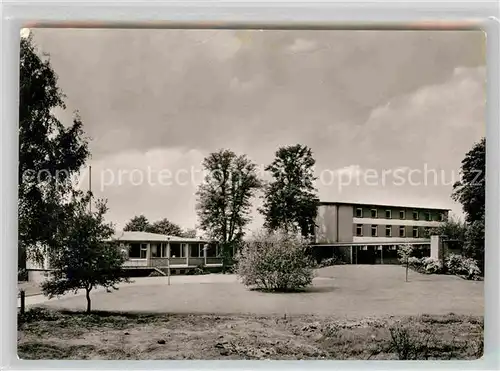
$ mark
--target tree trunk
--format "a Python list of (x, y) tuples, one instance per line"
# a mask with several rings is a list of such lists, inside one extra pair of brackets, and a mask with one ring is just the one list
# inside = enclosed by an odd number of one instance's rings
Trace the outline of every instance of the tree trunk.
[(90, 295), (91, 287), (90, 289), (86, 288), (86, 292), (87, 306), (86, 312), (89, 313), (91, 312), (91, 302)]
[(408, 278), (409, 262), (408, 258), (407, 256), (406, 263), (406, 282), (408, 282)]

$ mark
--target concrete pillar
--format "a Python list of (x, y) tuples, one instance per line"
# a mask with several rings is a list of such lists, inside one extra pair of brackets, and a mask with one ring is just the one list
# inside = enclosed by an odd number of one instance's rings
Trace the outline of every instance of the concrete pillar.
[(350, 246), (350, 264), (353, 264), (353, 246)]
[(437, 259), (443, 262), (446, 257), (446, 247), (444, 242), (443, 241), (443, 236), (434, 235), (432, 236), (431, 237), (431, 257), (435, 259)]
[(185, 244), (186, 260), (186, 265), (189, 266), (189, 258), (191, 245), (189, 244)]
[(151, 244), (149, 243), (147, 243), (146, 256), (147, 266), (151, 266)]

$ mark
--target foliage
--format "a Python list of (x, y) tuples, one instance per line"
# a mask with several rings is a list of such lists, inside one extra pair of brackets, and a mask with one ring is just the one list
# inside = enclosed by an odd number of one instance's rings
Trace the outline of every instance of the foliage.
[(124, 227), (124, 231), (140, 231), (181, 237), (192, 238), (196, 237), (196, 230), (190, 229), (183, 231), (180, 226), (170, 221), (166, 218), (150, 223), (146, 216), (142, 215), (133, 217)]
[(91, 311), (90, 291), (98, 286), (116, 289), (115, 285), (122, 281), (128, 281), (122, 266), (124, 259), (116, 244), (110, 241), (113, 231), (113, 226), (105, 222), (104, 218), (107, 208), (104, 201), (97, 201), (95, 211), (90, 212), (88, 208), (90, 195), (73, 201), (74, 206), (73, 213), (68, 221), (70, 226), (65, 232), (60, 250), (51, 251), (49, 255), (52, 271), (49, 280), (43, 283), (42, 288), (44, 294), (50, 297), (61, 295), (69, 291), (75, 292), (79, 289), (85, 289), (87, 301), (87, 312)]
[(468, 226), (465, 238), (464, 254), (469, 257), (477, 260), (479, 264), (479, 268), (484, 272), (484, 253), (485, 235), (484, 231), (485, 205), (485, 156), (486, 148), (485, 137), (479, 143), (475, 144), (473, 148), (468, 152), (462, 162), (461, 171), (461, 180), (454, 184), (454, 192), (452, 195), (453, 199), (460, 202), (466, 215), (466, 221)]
[(414, 247), (412, 244), (406, 243), (408, 244), (399, 245), (397, 249), (398, 257), (400, 262), (406, 266), (405, 279), (407, 282), (408, 280), (409, 260), (411, 256), (414, 251)]
[(90, 155), (88, 141), (83, 132), (83, 123), (76, 113), (72, 125), (63, 125), (55, 115), (54, 111), (65, 109), (64, 96), (57, 84), (57, 77), (48, 59), (41, 60), (32, 38), (21, 38), (20, 53), (20, 91), (19, 114), (19, 153), (18, 204), (20, 265), (27, 257), (41, 264), (46, 248), (56, 249), (59, 245), (59, 235), (58, 230), (66, 219), (66, 213), (70, 211), (65, 204), (72, 194), (75, 177)]
[(484, 262), (485, 234), (485, 226), (484, 215), (480, 220), (473, 221), (468, 228), (465, 237), (465, 244), (463, 252), (464, 255), (477, 261), (479, 269), (484, 273), (484, 268), (485, 260)]
[(444, 264), (438, 259), (427, 257), (422, 258), (410, 257), (408, 260), (408, 266), (419, 273), (426, 274), (441, 274), (445, 273), (455, 275), (470, 280), (481, 280), (481, 272), (476, 261), (471, 258), (456, 254), (450, 254), (445, 260)]
[(320, 261), (318, 266), (319, 268), (337, 265), (341, 265), (344, 264), (344, 261), (338, 257), (336, 256), (332, 256), (334, 257), (327, 258)]
[(430, 257), (428, 257), (422, 259), (422, 268), (424, 273), (429, 274), (438, 274), (443, 272), (443, 268), (444, 268), (441, 260)]
[(238, 254), (236, 272), (241, 278), (243, 283), (247, 286), (251, 286), (260, 289), (272, 291), (292, 291), (301, 289), (311, 284), (314, 276), (314, 263), (309, 253), (306, 241), (295, 234), (284, 231), (261, 231), (254, 234), (250, 240), (246, 242)]
[(298, 144), (297, 145), (281, 147), (276, 152), (274, 161), (264, 169), (270, 172), (273, 178), (264, 188), (264, 201), (263, 206), (260, 210), (265, 219), (265, 227), (270, 230), (283, 229), (289, 231), (299, 231), (303, 237), (311, 237), (314, 233), (315, 225), (319, 200), (316, 195), (314, 171), (315, 160), (309, 147)]
[(466, 216), (466, 221), (470, 223), (484, 218), (485, 206), (485, 184), (486, 158), (486, 148), (485, 137), (480, 142), (475, 144), (471, 150), (466, 155), (462, 162), (461, 169), (461, 180), (455, 183), (453, 187), (454, 191), (452, 195), (453, 199), (461, 203)]
[(153, 233), (163, 234), (166, 235), (184, 237), (184, 233), (183, 231), (178, 225), (171, 222), (166, 218), (163, 219), (155, 222), (151, 224), (147, 231)]
[(467, 228), (466, 224), (458, 218), (451, 217), (444, 222), (438, 227), (429, 229), (429, 231), (424, 234), (424, 238), (428, 238), (432, 235), (446, 236), (447, 239), (455, 240), (459, 242), (463, 246), (465, 240), (465, 236)]
[(394, 351), (397, 355), (399, 360), (408, 360), (429, 359), (429, 344), (434, 341), (433, 335), (429, 333), (423, 333), (414, 330), (411, 326), (397, 323), (389, 327), (390, 335), (390, 341), (389, 350)]
[(474, 259), (455, 254), (451, 254), (446, 258), (445, 262), (448, 274), (456, 275), (469, 280), (477, 280), (481, 279), (481, 271)]
[(150, 225), (149, 220), (142, 214), (138, 216), (134, 216), (126, 225), (125, 224), (124, 231), (140, 231), (144, 232), (149, 231)]
[(204, 181), (199, 187), (197, 194), (198, 199), (197, 212), (201, 229), (207, 233), (209, 238), (220, 243), (223, 268), (224, 273), (228, 263), (232, 249), (240, 243), (244, 234), (244, 228), (251, 220), (250, 216), (251, 200), (254, 194), (261, 186), (261, 182), (258, 178), (255, 164), (244, 155), (238, 156), (230, 150), (222, 150), (210, 154), (203, 160), (203, 167), (206, 175)]

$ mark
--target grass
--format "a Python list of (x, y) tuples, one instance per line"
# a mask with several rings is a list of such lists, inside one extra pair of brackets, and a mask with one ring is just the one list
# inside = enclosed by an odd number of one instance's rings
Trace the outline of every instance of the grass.
[[(157, 314), (105, 312), (95, 312), (89, 315), (79, 312), (58, 311), (36, 308), (19, 317), (18, 332), (18, 356), (23, 359), (107, 359), (130, 360), (163, 359), (393, 359), (416, 359), (474, 359), (481, 356), (483, 340), (482, 336), (483, 318), (451, 314), (377, 318), (347, 321), (323, 316), (279, 316), (183, 314)], [(394, 339), (395, 329), (399, 330), (400, 338)], [(416, 353), (410, 349), (420, 349)]]

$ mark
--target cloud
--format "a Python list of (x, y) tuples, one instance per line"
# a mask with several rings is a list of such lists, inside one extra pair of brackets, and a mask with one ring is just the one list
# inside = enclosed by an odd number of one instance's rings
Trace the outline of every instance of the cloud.
[[(195, 193), (203, 178), (201, 164), (205, 154), (196, 150), (179, 147), (177, 148), (158, 148), (143, 152), (133, 150), (114, 154), (92, 162), (92, 189), (96, 197), (108, 199), (110, 209), (108, 219), (116, 222), (118, 227), (122, 228), (131, 217), (144, 213), (149, 219), (156, 220), (165, 217), (185, 228), (194, 228), (196, 221), (195, 206), (196, 202)], [(87, 180), (83, 179), (82, 188), (87, 187)], [(83, 174), (84, 178), (89, 175)]]

